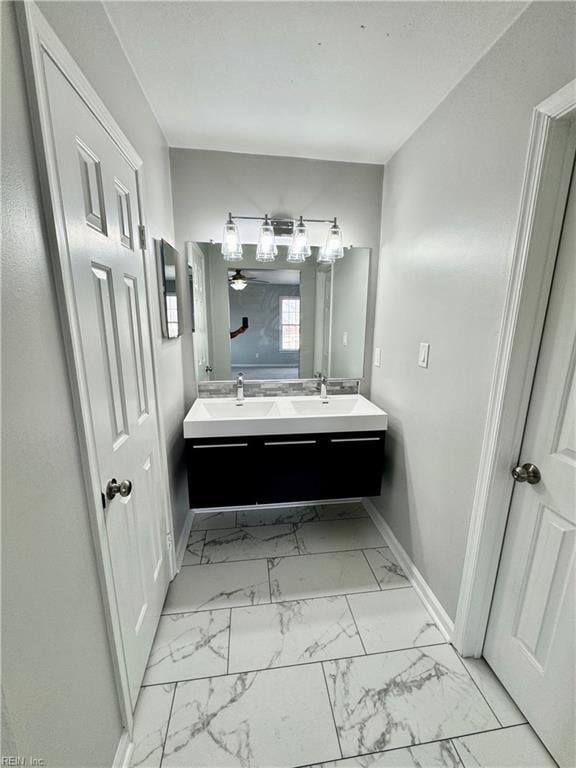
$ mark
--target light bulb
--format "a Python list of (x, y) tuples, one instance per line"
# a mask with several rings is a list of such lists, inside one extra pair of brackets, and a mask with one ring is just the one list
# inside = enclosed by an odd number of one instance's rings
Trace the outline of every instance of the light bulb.
[(287, 261), (298, 263), (304, 262), (306, 258), (310, 256), (311, 250), (308, 239), (307, 229), (303, 221), (302, 215), (294, 230), (292, 241), (289, 247)]
[(325, 254), (327, 258), (339, 259), (344, 257), (344, 253), (342, 233), (341, 229), (337, 223), (337, 219), (334, 217), (334, 222), (330, 227), (324, 249)]
[(240, 261), (243, 257), (243, 251), (240, 239), (238, 227), (231, 217), (231, 212), (229, 216), (224, 228), (222, 241), (221, 252), (225, 261)]
[(264, 221), (261, 227), (255, 260), (262, 262), (270, 262), (274, 261), (277, 254), (277, 248), (275, 242), (275, 236), (273, 227), (269, 219), (266, 213)]

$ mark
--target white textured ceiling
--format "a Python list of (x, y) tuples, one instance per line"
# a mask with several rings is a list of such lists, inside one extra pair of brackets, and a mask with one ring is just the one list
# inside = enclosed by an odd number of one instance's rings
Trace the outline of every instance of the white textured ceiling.
[(104, 3), (119, 38), (171, 146), (378, 163), (386, 162), (523, 10), (526, 2), (290, 2), (227, 2), (165, 1), (131, 2), (116, 0)]

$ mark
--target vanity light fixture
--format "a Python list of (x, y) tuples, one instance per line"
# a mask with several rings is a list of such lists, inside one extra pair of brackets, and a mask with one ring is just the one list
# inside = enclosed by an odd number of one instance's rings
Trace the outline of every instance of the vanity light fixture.
[(228, 219), (224, 227), (221, 252), (225, 261), (240, 261), (243, 257), (243, 251), (240, 239), (238, 227), (232, 217), (231, 213), (229, 213)]
[(274, 261), (277, 254), (278, 253), (275, 238), (274, 228), (269, 219), (268, 214), (265, 214), (264, 221), (260, 229), (259, 239), (255, 259), (260, 262), (270, 262)]
[(221, 252), (226, 261), (237, 261), (242, 260), (242, 248), (238, 228), (234, 219), (258, 221), (262, 222), (260, 230), (256, 254), (256, 260), (260, 262), (273, 262), (278, 254), (276, 237), (284, 238), (292, 235), (292, 239), (288, 248), (287, 261), (293, 263), (303, 263), (311, 254), (311, 248), (309, 244), (306, 223), (330, 224), (325, 245), (319, 250), (317, 261), (321, 263), (333, 264), (336, 260), (344, 257), (342, 230), (335, 219), (304, 219), (302, 215), (297, 222), (292, 218), (281, 216), (270, 218), (266, 213), (264, 217), (258, 216), (237, 216), (230, 213), (225, 225)]
[(311, 254), (311, 248), (308, 242), (307, 228), (303, 221), (303, 217), (301, 215), (299, 221), (295, 226), (292, 241), (288, 250), (287, 261), (294, 263), (303, 263)]

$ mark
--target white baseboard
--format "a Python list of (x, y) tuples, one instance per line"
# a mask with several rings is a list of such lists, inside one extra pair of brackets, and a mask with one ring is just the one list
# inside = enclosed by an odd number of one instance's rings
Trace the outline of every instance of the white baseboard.
[(190, 534), (192, 524), (194, 516), (194, 510), (189, 509), (176, 548), (175, 556), (177, 572), (179, 572), (181, 568)]
[(127, 730), (124, 730), (121, 735), (117, 749), (112, 766), (112, 768), (129, 768), (131, 761), (134, 748), (134, 742), (130, 740), (129, 734)]
[(454, 631), (454, 622), (448, 615), (442, 605), (393, 533), (391, 529), (376, 508), (373, 502), (368, 497), (362, 500), (372, 520), (382, 535), (422, 601), (444, 635), (448, 642), (452, 642)]

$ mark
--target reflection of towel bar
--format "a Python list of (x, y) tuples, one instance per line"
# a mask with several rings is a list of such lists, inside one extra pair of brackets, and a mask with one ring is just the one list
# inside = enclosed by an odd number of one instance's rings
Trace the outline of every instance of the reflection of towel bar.
[(236, 443), (234, 444), (223, 444), (201, 445), (194, 445), (193, 448), (196, 449), (222, 448), (224, 448), (248, 447), (248, 443)]
[(292, 445), (301, 445), (316, 444), (317, 440), (301, 440), (299, 441), (284, 441), (264, 442), (264, 446), (272, 446), (279, 445), (277, 446)]
[(382, 439), (379, 437), (365, 437), (367, 438), (361, 437), (363, 438), (338, 438), (330, 439), (330, 442), (336, 443), (351, 442), (360, 442), (375, 441), (379, 441)]

